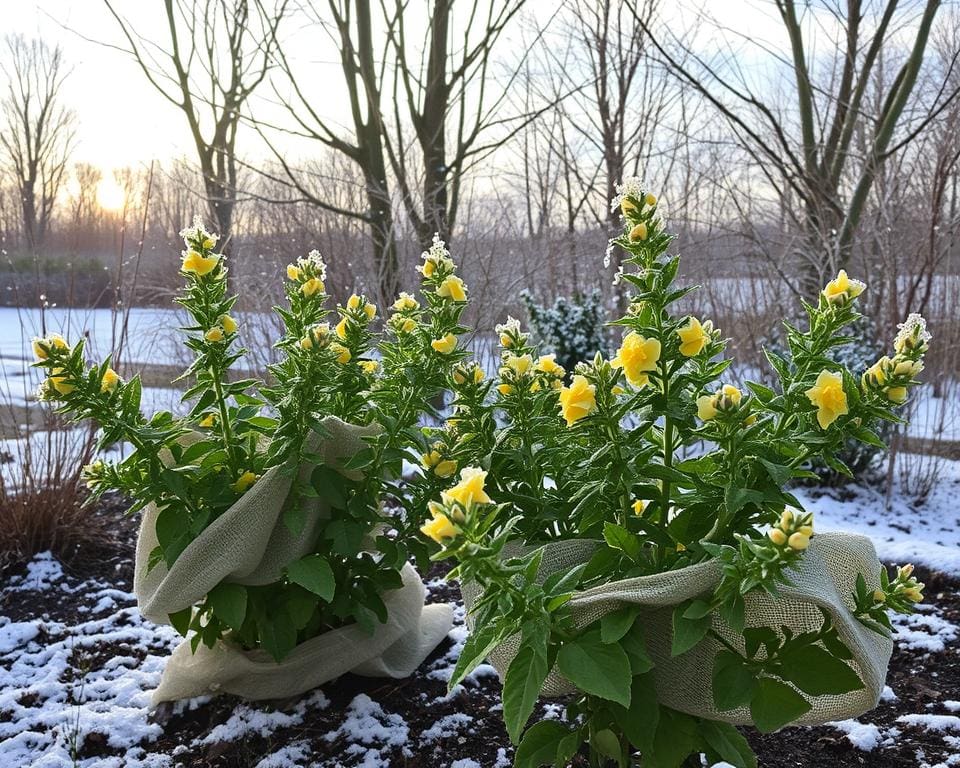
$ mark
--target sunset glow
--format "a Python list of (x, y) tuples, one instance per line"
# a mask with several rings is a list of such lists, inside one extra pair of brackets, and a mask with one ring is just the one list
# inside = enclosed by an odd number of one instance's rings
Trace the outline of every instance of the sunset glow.
[(98, 203), (101, 208), (107, 211), (119, 211), (124, 207), (126, 200), (126, 193), (122, 186), (120, 186), (112, 175), (107, 175), (98, 183), (96, 194)]

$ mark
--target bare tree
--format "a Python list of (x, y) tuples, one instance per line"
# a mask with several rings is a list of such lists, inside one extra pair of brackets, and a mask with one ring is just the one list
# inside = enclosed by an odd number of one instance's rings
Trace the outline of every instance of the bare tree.
[[(884, 162), (922, 132), (929, 119), (957, 95), (957, 91), (943, 93), (931, 112), (907, 121), (906, 111), (923, 62), (933, 23), (941, 4), (939, 0), (926, 0), (919, 16), (900, 10), (898, 0), (851, 0), (817, 7), (830, 16), (830, 25), (820, 23), (819, 32), (828, 35), (836, 29), (837, 60), (828, 62), (826, 73), (818, 78), (811, 52), (810, 29), (818, 24), (809, 5), (799, 9), (795, 0), (775, 0), (790, 44), (786, 57), (768, 51), (771, 67), (784, 66), (790, 79), (762, 89), (754, 87), (729, 48), (721, 61), (708, 61), (690, 46), (676, 46), (664, 41), (639, 17), (658, 53), (682, 83), (695, 89), (721, 114), (759, 171), (759, 182), (778, 192), (785, 212), (801, 235), (789, 255), (806, 266), (801, 277), (819, 287), (824, 275), (848, 263), (873, 185)], [(870, 86), (887, 50), (896, 50), (895, 37), (905, 41), (905, 55), (896, 77), (888, 80), (885, 90), (871, 95)], [(719, 35), (731, 30), (715, 25)]]
[[(532, 116), (525, 114), (504, 114), (502, 108), (520, 67), (506, 73), (506, 84), (496, 88), (492, 71), (494, 49), (503, 33), (522, 8), (526, 0), (489, 0), (470, 4), (468, 14), (461, 22), (456, 36), (453, 14), (454, 0), (436, 0), (430, 6), (428, 23), (420, 46), (410, 37), (405, 18), (406, 0), (381, 0), (383, 15), (391, 19), (388, 30), (394, 68), (393, 117), (392, 133), (385, 133), (386, 148), (407, 215), (413, 224), (421, 247), (427, 248), (435, 232), (448, 242), (454, 228), (461, 197), (462, 184), (468, 170), (514, 136)], [(404, 130), (408, 120), (413, 130), (413, 140), (409, 142)], [(411, 156), (420, 158), (420, 168), (411, 162)]]
[(276, 0), (269, 6), (262, 0), (164, 0), (168, 39), (167, 48), (152, 42), (115, 9), (115, 0), (103, 1), (119, 25), (127, 44), (122, 50), (133, 56), (149, 83), (185, 115), (197, 152), (210, 214), (215, 221), (225, 245), (229, 246), (237, 195), (237, 133), (247, 101), (266, 76), (278, 45), (278, 28), (286, 11), (288, 0)]
[(49, 227), (58, 192), (64, 180), (68, 159), (74, 143), (75, 114), (62, 104), (61, 90), (67, 74), (60, 47), (51, 49), (41, 40), (27, 40), (22, 34), (6, 37), (7, 60), (3, 70), (9, 81), (6, 93), (0, 104), (3, 126), (0, 136), (0, 148), (19, 195), (24, 239), (28, 248), (35, 253), (41, 248)]
[[(398, 290), (398, 259), (393, 210), (387, 175), (381, 95), (384, 76), (383, 52), (375, 39), (370, 4), (367, 0), (329, 0), (327, 18), (311, 3), (304, 4), (302, 10), (309, 22), (332, 39), (340, 54), (340, 65), (347, 91), (353, 133), (340, 130), (326, 117), (306, 87), (308, 80), (281, 49), (276, 50), (276, 57), (292, 90), (292, 95), (288, 98), (276, 84), (273, 90), (294, 123), (292, 128), (261, 124), (261, 133), (273, 151), (287, 181), (300, 197), (284, 202), (306, 202), (320, 209), (358, 220), (367, 225), (373, 246), (375, 285), (381, 301), (393, 298)], [(328, 190), (319, 190), (303, 169), (294, 166), (281, 148), (277, 147), (262, 131), (267, 127), (314, 141), (346, 157), (357, 165), (362, 175), (366, 206), (360, 209), (338, 204)]]

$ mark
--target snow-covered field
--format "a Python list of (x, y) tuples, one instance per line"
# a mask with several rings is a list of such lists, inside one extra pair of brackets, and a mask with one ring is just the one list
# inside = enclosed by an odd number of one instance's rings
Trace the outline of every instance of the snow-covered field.
[[(482, 689), (489, 698), (489, 717), (498, 718), (496, 695), (499, 688), (493, 669), (483, 664), (462, 687), (448, 695), (442, 692), (466, 635), (461, 607), (448, 644), (418, 674), (419, 684), (434, 687), (413, 697), (420, 712), (415, 720), (398, 702), (408, 701), (395, 683), (371, 684), (368, 689), (345, 695), (336, 682), (279, 708), (239, 702), (228, 703), (216, 722), (198, 731), (171, 731), (166, 723), (185, 721), (214, 705), (207, 698), (180, 703), (163, 717), (149, 713), (149, 693), (157, 684), (167, 655), (179, 641), (172, 629), (142, 620), (127, 580), (129, 562), (116, 564), (117, 577), (82, 578), (72, 574), (48, 554), (36, 556), (24, 573), (0, 589), (0, 766), (111, 768), (172, 768), (205, 763), (197, 755), (222, 754), (252, 740), (268, 746), (248, 762), (255, 768), (418, 765), (403, 758), (430, 752), (437, 768), (507, 768), (513, 752), (505, 738), (493, 748), (488, 742), (483, 763), (471, 756), (482, 734), (475, 710), (460, 711), (460, 705)], [(901, 500), (885, 511), (878, 491), (848, 488), (836, 496), (803, 494), (803, 501), (817, 513), (817, 530), (847, 530), (870, 534), (885, 562), (916, 561), (960, 579), (960, 511), (954, 502), (960, 490), (960, 462), (947, 462), (946, 474), (925, 506), (914, 510)], [(878, 718), (872, 713), (820, 729), (847, 743), (854, 755), (880, 756), (922, 738), (924, 746), (915, 749), (918, 768), (949, 768), (960, 765), (960, 689), (902, 707), (898, 681), (886, 691), (880, 709), (895, 707), (895, 714)], [(936, 680), (940, 664), (956, 664), (960, 651), (960, 612), (944, 613), (935, 589), (917, 614), (896, 620), (897, 653)], [(448, 599), (451, 593), (440, 580), (428, 583), (434, 599)], [(5, 614), (9, 604), (36, 607), (14, 620)], [(548, 702), (540, 716), (563, 717), (563, 708)], [(63, 620), (60, 606), (74, 605), (73, 619)], [(322, 750), (335, 744), (335, 757)]]

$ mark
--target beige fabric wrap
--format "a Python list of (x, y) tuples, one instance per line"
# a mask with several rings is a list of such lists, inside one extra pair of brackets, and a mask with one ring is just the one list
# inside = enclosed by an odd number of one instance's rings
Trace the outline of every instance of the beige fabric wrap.
[[(278, 664), (263, 651), (245, 651), (225, 641), (211, 649), (202, 645), (192, 654), (188, 640), (175, 649), (151, 698), (154, 706), (161, 702), (224, 692), (250, 699), (269, 699), (296, 695), (323, 684), (347, 672), (368, 676), (407, 677), (447, 635), (452, 623), (451, 605), (424, 605), (426, 590), (415, 570), (407, 563), (401, 571), (403, 586), (382, 596), (390, 617), (370, 635), (355, 624), (328, 632), (300, 644)], [(327, 505), (318, 498), (303, 498), (307, 518), (300, 535), (293, 535), (284, 523), (282, 515), (292, 482), (278, 467), (268, 470), (246, 493), (187, 546), (169, 570), (162, 562), (147, 572), (148, 556), (158, 544), (155, 527), (158, 511), (152, 504), (144, 510), (136, 548), (134, 589), (142, 615), (157, 623), (169, 623), (169, 615), (198, 603), (220, 581), (260, 586), (278, 580), (287, 565), (312, 551), (319, 523), (330, 514)], [(355, 454), (362, 446), (362, 436), (372, 434), (376, 427), (357, 427), (330, 416), (322, 422), (327, 435), (314, 446), (324, 462), (351, 478), (357, 475), (337, 467), (340, 461)], [(313, 466), (303, 468), (303, 474), (312, 472)]]
[[(793, 586), (781, 585), (778, 600), (757, 592), (746, 596), (746, 626), (790, 627), (796, 633), (818, 629), (823, 619), (818, 608), (826, 610), (854, 658), (849, 663), (864, 682), (864, 689), (846, 694), (810, 697), (812, 709), (796, 722), (809, 725), (855, 717), (875, 707), (884, 687), (887, 667), (893, 648), (892, 640), (865, 628), (851, 613), (856, 579), (861, 572), (872, 589), (877, 586), (881, 566), (871, 542), (867, 537), (840, 533), (816, 534), (798, 567), (789, 573)], [(711, 592), (720, 580), (720, 564), (710, 561), (682, 569), (605, 584), (576, 593), (569, 603), (577, 626), (583, 628), (607, 613), (632, 603), (643, 607), (639, 623), (655, 666), (653, 670), (660, 702), (668, 707), (696, 716), (738, 724), (752, 724), (748, 708), (718, 713), (713, 704), (711, 684), (714, 657), (723, 646), (710, 636), (682, 656), (671, 657), (673, 607), (682, 602)], [(589, 559), (597, 544), (591, 541), (571, 540), (545, 545), (539, 576), (541, 580), (560, 569), (566, 570)], [(517, 649), (520, 637), (512, 637), (496, 648), (489, 659), (502, 678)], [(550, 698), (574, 692), (574, 687), (554, 670), (549, 675), (540, 695)], [(742, 652), (743, 639), (714, 614), (713, 629)], [(464, 584), (461, 589), (468, 611), (479, 595), (476, 584)], [(470, 613), (466, 622), (472, 627)]]

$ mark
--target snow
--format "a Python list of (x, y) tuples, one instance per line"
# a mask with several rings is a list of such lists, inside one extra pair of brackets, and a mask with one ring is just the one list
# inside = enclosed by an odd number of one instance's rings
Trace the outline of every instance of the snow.
[(306, 768), (312, 764), (310, 760), (311, 748), (307, 742), (296, 742), (285, 747), (256, 763), (255, 768)]
[(886, 738), (879, 727), (870, 723), (863, 723), (855, 719), (847, 719), (849, 720), (830, 722), (826, 724), (844, 733), (853, 746), (862, 751), (872, 751), (885, 742)]
[(359, 694), (352, 701), (344, 714), (343, 723), (335, 730), (329, 732), (323, 737), (329, 742), (344, 740), (346, 744), (342, 751), (347, 755), (360, 757), (360, 768), (387, 768), (391, 765), (389, 754), (392, 749), (404, 747), (408, 740), (409, 728), (404, 718), (397, 714), (385, 712), (380, 705), (365, 694)]
[(897, 722), (912, 726), (923, 728), (930, 731), (939, 732), (950, 731), (960, 733), (960, 717), (952, 715), (920, 714), (909, 714), (897, 717)]
[(960, 578), (960, 510), (955, 503), (960, 487), (960, 461), (944, 459), (941, 464), (941, 474), (935, 487), (923, 506), (911, 506), (899, 491), (898, 481), (890, 509), (885, 509), (885, 499), (882, 489), (849, 485), (837, 492), (803, 488), (796, 489), (795, 494), (806, 510), (814, 512), (816, 531), (845, 531), (867, 536), (872, 539), (882, 561), (901, 564), (913, 562)]
[(329, 701), (322, 691), (316, 691), (298, 702), (290, 712), (276, 711), (262, 711), (241, 703), (235, 709), (227, 721), (215, 727), (201, 739), (195, 742), (195, 746), (205, 746), (225, 742), (241, 740), (249, 736), (269, 737), (277, 730), (301, 724), (308, 710), (313, 709), (323, 709), (329, 706)]
[(455, 714), (446, 715), (438, 720), (421, 734), (421, 743), (430, 743), (439, 740), (456, 736), (473, 722), (473, 717), (462, 713), (453, 713)]
[(942, 653), (950, 642), (956, 641), (960, 633), (960, 628), (944, 619), (933, 606), (922, 604), (918, 606), (918, 613), (907, 615), (896, 614), (891, 617), (894, 628), (894, 640), (901, 646), (911, 650), (929, 653)]

